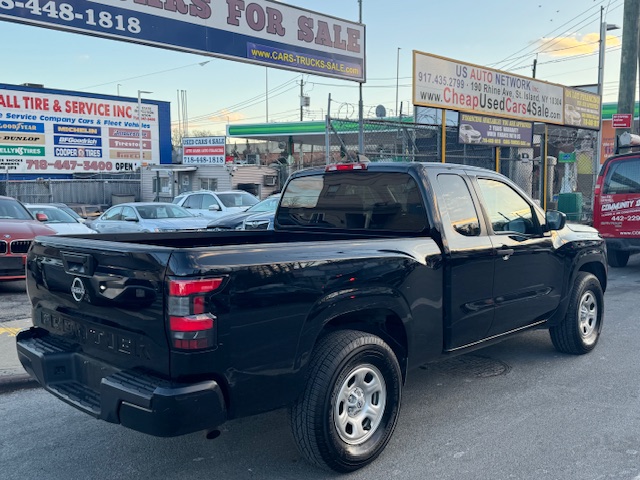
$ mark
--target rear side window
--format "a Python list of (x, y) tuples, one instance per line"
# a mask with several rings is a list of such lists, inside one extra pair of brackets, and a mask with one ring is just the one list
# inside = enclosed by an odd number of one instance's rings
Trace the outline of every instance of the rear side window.
[(445, 206), (449, 215), (452, 226), (457, 233), (466, 236), (476, 236), (480, 234), (480, 226), (478, 216), (469, 190), (465, 182), (460, 176), (451, 174), (442, 174), (438, 175), (438, 182), (442, 188)]
[(278, 212), (278, 222), (284, 226), (301, 226), (328, 229), (344, 229), (419, 232), (424, 232), (428, 225), (426, 213), (418, 185), (412, 177), (403, 173), (343, 172), (295, 178), (289, 182), (281, 200)]
[(615, 161), (610, 164), (605, 179), (602, 194), (623, 194), (640, 193), (640, 159), (625, 159), (627, 160)]

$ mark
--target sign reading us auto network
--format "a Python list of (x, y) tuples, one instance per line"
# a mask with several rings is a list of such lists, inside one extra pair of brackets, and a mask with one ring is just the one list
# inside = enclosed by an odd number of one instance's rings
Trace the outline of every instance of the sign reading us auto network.
[(177, 50), (361, 82), (365, 82), (365, 25), (266, 0), (105, 0), (1, 0), (0, 5), (0, 18), (25, 23)]
[[(142, 162), (159, 163), (159, 136), (158, 106), (142, 103), (142, 123), (138, 123), (138, 103), (79, 96), (16, 89), (0, 88), (0, 172), (27, 174), (53, 173), (62, 174), (111, 172), (116, 173), (132, 172), (138, 169)], [(140, 158), (140, 143), (142, 133), (142, 158)]]
[(599, 96), (578, 90), (500, 71), (420, 52), (413, 51), (413, 105), (447, 109), (529, 121), (572, 126), (591, 129), (599, 129)]

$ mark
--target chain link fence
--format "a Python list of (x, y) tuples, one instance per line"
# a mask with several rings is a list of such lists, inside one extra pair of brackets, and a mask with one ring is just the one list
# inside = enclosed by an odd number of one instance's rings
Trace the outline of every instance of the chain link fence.
[[(531, 148), (500, 147), (459, 143), (458, 126), (448, 126), (443, 130), (442, 126), (413, 123), (411, 118), (402, 121), (364, 120), (363, 125), (364, 152), (359, 152), (358, 145), (359, 123), (354, 120), (331, 119), (328, 123), (326, 145), (329, 149), (325, 157), (326, 163), (355, 160), (363, 156), (370, 161), (414, 162), (442, 162), (476, 166), (500, 172), (509, 178), (534, 199), (540, 206), (565, 212), (571, 221), (590, 223), (592, 219), (593, 192), (597, 173), (594, 169), (596, 155), (597, 135), (595, 131), (556, 126), (545, 128), (544, 124), (536, 124)], [(544, 154), (546, 138), (546, 160)]]
[(63, 180), (41, 179), (36, 180), (6, 181), (2, 183), (2, 194), (13, 197), (25, 203), (55, 203), (78, 204), (92, 204), (104, 206), (108, 206), (122, 199), (129, 201), (138, 201), (140, 197), (140, 180), (126, 179), (67, 179)]

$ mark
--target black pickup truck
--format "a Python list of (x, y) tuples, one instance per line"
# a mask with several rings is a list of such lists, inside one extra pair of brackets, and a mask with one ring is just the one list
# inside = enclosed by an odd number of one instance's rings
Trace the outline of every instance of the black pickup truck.
[(289, 407), (293, 437), (302, 455), (313, 464), (345, 473), (372, 462), (387, 445), (398, 419), (403, 385), (411, 368), (485, 346), (531, 328), (548, 328), (553, 345), (561, 352), (584, 355), (596, 346), (603, 322), (603, 295), (607, 281), (606, 252), (602, 237), (591, 227), (566, 224), (563, 213), (543, 211), (506, 177), (484, 169), (435, 163), (349, 163), (297, 172), (289, 179), (276, 212), (275, 231), (173, 233), (38, 237), (28, 253), (27, 282), (34, 327), (19, 333), (16, 346), (23, 366), (47, 391), (92, 416), (153, 435), (172, 436), (215, 429), (227, 420)]

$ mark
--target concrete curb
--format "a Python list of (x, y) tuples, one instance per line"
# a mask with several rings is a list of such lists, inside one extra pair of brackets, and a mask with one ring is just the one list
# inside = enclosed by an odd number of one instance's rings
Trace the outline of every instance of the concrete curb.
[(35, 388), (40, 386), (38, 382), (35, 379), (25, 372), (23, 373), (18, 373), (9, 375), (1, 376), (0, 379), (0, 394), (9, 392), (21, 389), (31, 388)]

